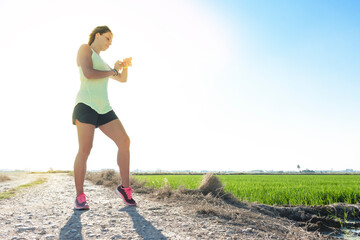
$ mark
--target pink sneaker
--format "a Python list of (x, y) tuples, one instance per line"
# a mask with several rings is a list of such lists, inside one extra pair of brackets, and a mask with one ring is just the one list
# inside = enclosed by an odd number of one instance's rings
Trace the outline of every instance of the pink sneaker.
[(126, 188), (125, 188), (121, 185), (115, 189), (116, 194), (122, 198), (125, 204), (129, 205), (136, 206), (137, 204), (133, 198), (132, 197), (132, 189), (130, 187)]
[(87, 196), (83, 193), (82, 193), (76, 198), (75, 203), (75, 209), (81, 210), (85, 210), (89, 209), (89, 206), (87, 202)]

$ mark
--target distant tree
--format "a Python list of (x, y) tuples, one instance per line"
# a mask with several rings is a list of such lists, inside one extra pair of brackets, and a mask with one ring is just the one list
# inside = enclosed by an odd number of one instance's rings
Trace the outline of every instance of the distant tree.
[(298, 163), (297, 168), (300, 173), (300, 165)]

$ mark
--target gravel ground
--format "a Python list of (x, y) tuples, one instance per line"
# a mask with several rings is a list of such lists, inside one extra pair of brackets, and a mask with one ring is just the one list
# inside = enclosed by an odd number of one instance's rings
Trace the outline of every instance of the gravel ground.
[[(41, 177), (45, 177), (49, 180), (42, 184), (23, 190), (13, 198), (0, 200), (0, 239), (183, 239), (288, 239), (281, 235), (277, 235), (277, 229), (282, 229), (284, 224), (289, 224), (289, 222), (262, 216), (257, 227), (255, 219), (261, 215), (247, 210), (243, 216), (251, 221), (251, 226), (231, 224), (218, 217), (202, 216), (189, 208), (188, 204), (182, 205), (177, 202), (158, 201), (141, 194), (133, 194), (139, 205), (138, 207), (126, 206), (118, 196), (110, 189), (95, 185), (87, 181), (85, 183), (85, 192), (89, 198), (90, 210), (84, 211), (74, 210), (75, 191), (73, 177), (63, 174), (42, 174)], [(290, 239), (301, 239), (297, 236), (302, 236), (306, 239), (317, 239), (315, 234), (300, 231), (299, 235), (295, 235)], [(290, 224), (285, 228), (292, 232), (292, 228), (298, 229)], [(266, 228), (264, 222), (271, 227)], [(0, 183), (1, 186), (6, 183)]]

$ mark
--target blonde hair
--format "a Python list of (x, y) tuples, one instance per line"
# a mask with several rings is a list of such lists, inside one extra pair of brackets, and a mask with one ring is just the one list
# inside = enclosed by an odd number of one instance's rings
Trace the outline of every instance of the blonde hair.
[(88, 44), (91, 45), (95, 39), (95, 35), (98, 33), (100, 33), (100, 35), (101, 35), (108, 32), (112, 33), (110, 29), (106, 26), (99, 26), (97, 27), (93, 30), (89, 36), (89, 40)]

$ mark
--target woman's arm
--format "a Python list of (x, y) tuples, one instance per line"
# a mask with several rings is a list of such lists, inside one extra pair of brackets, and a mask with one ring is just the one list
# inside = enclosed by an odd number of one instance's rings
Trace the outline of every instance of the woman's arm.
[(92, 51), (89, 45), (85, 44), (83, 44), (79, 49), (77, 57), (77, 62), (78, 66), (81, 66), (84, 76), (89, 79), (96, 79), (108, 77), (114, 75), (114, 71), (110, 70), (111, 71), (102, 71), (93, 69), (93, 65), (91, 57), (92, 55)]
[(120, 73), (116, 76), (111, 76), (109, 77), (120, 82), (127, 82), (128, 70), (128, 68), (123, 68), (122, 72), (121, 73), (119, 72)]
[[(127, 82), (128, 71), (128, 67), (127, 63), (122, 62), (118, 60), (114, 65), (114, 69), (118, 72), (118, 75), (115, 76), (113, 75), (109, 77), (120, 82)], [(122, 70), (121, 74), (120, 71), (120, 70)], [(110, 66), (109, 67), (111, 70)]]

